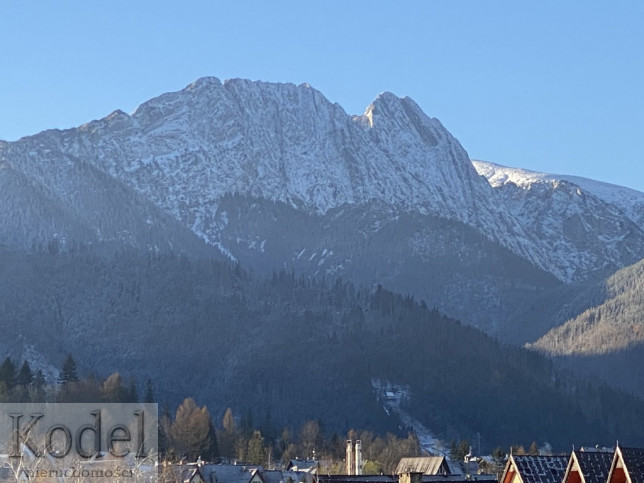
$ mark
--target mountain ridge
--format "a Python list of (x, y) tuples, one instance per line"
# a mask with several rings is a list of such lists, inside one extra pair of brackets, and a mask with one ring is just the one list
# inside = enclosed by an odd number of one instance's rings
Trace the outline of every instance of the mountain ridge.
[[(310, 86), (203, 78), (176, 92), (163, 94), (142, 104), (130, 115), (118, 110), (103, 118), (65, 131), (51, 130), (0, 146), (0, 244), (23, 250), (17, 255), (7, 254), (5, 263), (21, 276), (21, 257), (32, 252), (32, 264), (48, 277), (36, 295), (7, 283), (3, 293), (19, 330), (23, 320), (30, 320), (33, 338), (65, 329), (82, 339), (95, 329), (121, 343), (129, 325), (143, 331), (133, 335), (140, 345), (121, 361), (126, 369), (139, 362), (156, 363), (149, 345), (163, 347), (188, 374), (184, 340), (177, 345), (176, 335), (225, 341), (230, 359), (216, 361), (219, 372), (206, 375), (229, 383), (239, 367), (252, 374), (252, 386), (277, 401), (289, 392), (282, 380), (281, 395), (263, 383), (251, 355), (271, 333), (257, 321), (278, 324), (281, 315), (289, 314), (284, 334), (273, 346), (284, 362), (307, 359), (306, 349), (292, 359), (289, 333), (297, 333), (304, 346), (316, 344), (315, 328), (321, 329), (330, 348), (341, 330), (347, 347), (365, 342), (358, 336), (366, 320), (375, 320), (372, 342), (384, 353), (408, 304), (422, 321), (443, 314), (477, 328), (505, 343), (521, 344), (535, 340), (606, 296), (597, 285), (609, 274), (644, 257), (644, 231), (626, 212), (638, 213), (638, 204), (628, 205), (629, 195), (608, 197), (610, 191), (552, 175), (512, 178), (496, 164), (482, 177), (463, 147), (438, 120), (428, 117), (413, 100), (384, 92), (361, 115), (351, 116)], [(243, 290), (245, 270), (269, 281), (265, 300), (249, 302), (256, 285)], [(370, 309), (365, 295), (342, 297), (352, 290), (341, 280), (349, 280), (366, 294), (378, 293), (381, 315), (362, 317)], [(406, 341), (415, 343), (416, 332), (432, 350), (441, 335), (424, 333), (422, 325), (406, 325)], [(371, 396), (369, 367), (347, 350), (348, 362), (360, 364), (363, 399)], [(336, 286), (310, 292), (316, 312), (296, 300), (314, 284), (325, 284), (336, 279)], [(222, 255), (238, 263), (202, 271)], [(547, 370), (539, 375), (549, 390), (559, 391)], [(526, 367), (519, 365), (502, 383), (511, 385)], [(464, 367), (455, 361), (458, 383), (466, 384)], [(380, 356), (361, 345), (360, 349), (375, 364)], [(114, 260), (96, 253), (106, 243)], [(436, 396), (433, 387), (423, 387), (428, 400)], [(451, 377), (447, 372), (434, 374), (444, 384)], [(214, 364), (203, 349), (201, 364)], [(387, 304), (395, 299), (400, 312), (391, 311)], [(491, 369), (489, 383), (501, 385)], [(94, 350), (100, 350), (100, 341), (88, 340)], [(101, 301), (100, 313), (88, 300)], [(421, 381), (423, 367), (412, 367)], [(389, 288), (406, 295), (387, 296)], [(272, 283), (285, 289), (274, 295)], [(22, 287), (36, 285), (25, 277)], [(336, 301), (350, 300), (353, 308)], [(56, 349), (66, 350), (61, 338)], [(109, 270), (119, 264), (119, 275)], [(276, 312), (273, 297), (281, 302)]]
[[(145, 212), (134, 215), (131, 206), (145, 206), (174, 221), (177, 233), (184, 230), (250, 269), (298, 268), (298, 273), (314, 276), (364, 275), (355, 282), (370, 285), (386, 280), (467, 323), (503, 336), (509, 324), (520, 325), (519, 314), (529, 295), (557, 289), (543, 272), (567, 284), (601, 277), (644, 256), (644, 233), (616, 207), (564, 180), (555, 188), (507, 190), (517, 185), (491, 186), (488, 179), (479, 175), (462, 145), (436, 119), (428, 117), (412, 99), (382, 92), (359, 116), (351, 116), (307, 84), (278, 84), (235, 79), (202, 78), (176, 92), (162, 94), (141, 104), (131, 115), (118, 110), (101, 119), (64, 131), (48, 131), (0, 146), (0, 162), (26, 178), (12, 180), (16, 194), (11, 214), (14, 224), (20, 209), (21, 184), (36, 179), (47, 190), (60, 206), (66, 221), (49, 230), (40, 231), (38, 217), (29, 227), (44, 245), (53, 237), (96, 239), (99, 232), (133, 232), (155, 218)], [(188, 240), (168, 242), (163, 229), (146, 241), (124, 237), (118, 242), (149, 246), (177, 247), (187, 253)], [(101, 193), (113, 204), (110, 227), (102, 227), (100, 209)], [(263, 203), (282, 203), (293, 210), (277, 207), (272, 223), (261, 218), (272, 209)], [(238, 206), (221, 203), (230, 194), (238, 194)], [(70, 226), (76, 218), (84, 220), (83, 233)], [(60, 233), (58, 226), (69, 226), (70, 234)], [(3, 242), (20, 243), (6, 233)], [(505, 267), (501, 277), (493, 264)], [(433, 283), (436, 279), (445, 282), (442, 289)], [(497, 272), (490, 280), (488, 271)]]
[[(200, 79), (179, 92), (167, 93), (143, 103), (129, 116), (117, 111), (100, 120), (87, 123), (78, 128), (59, 132), (57, 141), (66, 152), (92, 163), (113, 177), (125, 182), (191, 228), (202, 239), (217, 245), (219, 224), (210, 217), (219, 197), (230, 191), (280, 201), (326, 213), (329, 208), (378, 200), (407, 209), (415, 209), (463, 221), (484, 232), (487, 237), (504, 245), (543, 268), (549, 267), (544, 252), (494, 199), (492, 192), (471, 167), (467, 153), (439, 122), (426, 116), (410, 98), (400, 99), (389, 93), (382, 94), (368, 107), (366, 116), (348, 116), (339, 105), (330, 103), (321, 93), (309, 87), (255, 82), (235, 79), (222, 83), (216, 78)], [(193, 184), (199, 179), (196, 193)]]
[[(625, 188), (608, 186), (592, 180), (541, 173), (474, 160), (473, 165), (478, 171), (503, 198), (509, 210), (526, 230), (538, 236), (551, 254), (553, 260), (566, 270), (567, 280), (584, 279), (578, 273), (589, 274), (596, 272), (599, 277), (606, 276), (621, 268), (632, 264), (644, 257), (644, 225), (638, 225), (640, 217), (637, 213), (641, 210), (644, 216), (644, 194)], [(638, 197), (622, 195), (623, 192), (638, 194)], [(609, 195), (618, 191), (618, 195)]]

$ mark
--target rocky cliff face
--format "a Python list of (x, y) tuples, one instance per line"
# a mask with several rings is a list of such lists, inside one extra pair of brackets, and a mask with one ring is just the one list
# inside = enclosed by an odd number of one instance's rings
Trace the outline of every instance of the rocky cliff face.
[(217, 79), (207, 78), (198, 81), (179, 92), (164, 95), (143, 104), (130, 116), (118, 111), (104, 119), (61, 134), (61, 141), (65, 151), (98, 167), (107, 174), (126, 183), (184, 223), (205, 240), (232, 255), (233, 249), (221, 245), (220, 232), (226, 221), (213, 217), (221, 197), (229, 192), (288, 204), (309, 213), (325, 213), (334, 208), (379, 202), (405, 212), (414, 211), (460, 221), (477, 228), (487, 236), (542, 267), (548, 266), (545, 255), (495, 198), (495, 194), (473, 169), (465, 151), (437, 120), (427, 117), (412, 100), (384, 93), (370, 105), (363, 116), (350, 116), (308, 85), (272, 84), (235, 80), (220, 83)]
[(551, 262), (563, 270), (565, 281), (581, 280), (594, 276), (608, 275), (618, 269), (636, 262), (643, 257), (644, 235), (640, 211), (644, 202), (644, 194), (635, 191), (582, 178), (538, 173), (474, 160), (474, 165), (480, 174), (486, 177), (503, 199), (508, 209), (525, 230), (535, 236), (549, 253)]
[(644, 256), (644, 234), (633, 218), (620, 206), (565, 180), (519, 183), (497, 181), (498, 168), (479, 176), (461, 145), (437, 120), (426, 116), (412, 100), (384, 92), (359, 116), (350, 116), (310, 86), (202, 78), (179, 92), (165, 94), (146, 102), (130, 115), (117, 111), (104, 118), (67, 131), (48, 131), (0, 146), (0, 180), (2, 195), (0, 243), (29, 246), (57, 240), (98, 244), (107, 243), (188, 252), (204, 250), (197, 238), (231, 259), (257, 270), (292, 269), (308, 275), (347, 276), (362, 284), (384, 283), (397, 290), (413, 294), (453, 316), (498, 335), (535, 293), (557, 286), (618, 268)]

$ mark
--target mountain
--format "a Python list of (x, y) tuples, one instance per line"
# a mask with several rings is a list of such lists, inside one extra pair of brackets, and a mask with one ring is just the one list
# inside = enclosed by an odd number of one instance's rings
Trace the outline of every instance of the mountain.
[(72, 353), (81, 375), (95, 374), (100, 379), (117, 370), (125, 380), (133, 376), (139, 385), (151, 376), (159, 401), (174, 407), (185, 397), (193, 397), (201, 404), (207, 404), (214, 419), (220, 421), (227, 406), (242, 414), (252, 413), (258, 422), (270, 418), (273, 425), (297, 427), (306, 420), (321, 420), (328, 434), (344, 434), (350, 427), (403, 433), (407, 430), (398, 414), (384, 408), (384, 392), (373, 389), (376, 382), (405, 389), (401, 410), (445, 440), (473, 438), (478, 432), (485, 450), (531, 441), (548, 442), (558, 449), (584, 439), (606, 444), (618, 437), (634, 442), (643, 440), (637, 423), (644, 415), (644, 401), (593, 382), (559, 372), (547, 358), (518, 347), (507, 346), (414, 300), (378, 287), (364, 291), (341, 281), (326, 283), (280, 271), (269, 277), (256, 277), (233, 264), (169, 254), (127, 250), (107, 257), (85, 252), (24, 253), (0, 247), (0, 301), (5, 332), (13, 335), (0, 340), (0, 350), (18, 360), (35, 353), (44, 354), (52, 365), (60, 368), (65, 354)]
[[(400, 422), (385, 419), (373, 394), (373, 378), (411, 386), (416, 396), (408, 408), (422, 422), (451, 436), (484, 426), (495, 437), (516, 426), (523, 437), (544, 427), (524, 421), (543, 403), (590, 437), (596, 427), (604, 435), (631, 428), (640, 401), (619, 394), (612, 401), (602, 386), (555, 373), (548, 360), (517, 348), (508, 348), (453, 319), (514, 345), (534, 341), (590, 307), (606, 302), (608, 291), (601, 282), (614, 271), (644, 258), (640, 197), (617, 187), (471, 162), (461, 144), (435, 119), (429, 117), (410, 99), (383, 93), (360, 116), (351, 116), (310, 86), (203, 78), (181, 90), (145, 102), (130, 115), (120, 111), (73, 129), (48, 131), (0, 145), (0, 235), (2, 316), (15, 337), (3, 349), (19, 357), (36, 354), (55, 367), (58, 355), (77, 349), (80, 363), (97, 372), (117, 370), (158, 378), (168, 399), (175, 402), (189, 391), (223, 406), (226, 400), (256, 408), (269, 401), (283, 417), (307, 418), (314, 409), (338, 427), (373, 419), (384, 429)], [(470, 404), (460, 413), (461, 401), (486, 392), (491, 386), (510, 397), (491, 399), (489, 422)], [(322, 402), (310, 409), (293, 387)], [(339, 410), (328, 394), (353, 403)], [(562, 419), (552, 419), (548, 428), (566, 428)], [(603, 402), (589, 408), (575, 400)]]
[(616, 352), (644, 343), (644, 296), (641, 291), (644, 286), (644, 260), (617, 272), (604, 282), (606, 297), (602, 303), (587, 310), (542, 337), (532, 346), (554, 355), (592, 355)]
[(571, 281), (606, 276), (621, 268), (632, 264), (644, 257), (644, 226), (642, 222), (644, 214), (644, 194), (639, 192), (582, 178), (545, 174), (473, 160), (473, 165), (481, 175), (485, 177), (504, 200), (508, 209), (526, 231), (538, 237), (551, 255), (553, 262), (565, 269), (565, 279)]
[[(180, 220), (210, 243), (219, 245), (219, 234), (226, 220), (212, 218), (220, 198), (228, 192), (287, 204), (309, 213), (325, 213), (334, 208), (381, 203), (398, 211), (427, 213), (462, 222), (475, 227), (489, 238), (528, 258), (537, 265), (545, 266), (543, 255), (529, 243), (521, 229), (494, 199), (489, 188), (472, 169), (465, 151), (437, 120), (427, 117), (411, 99), (382, 94), (361, 116), (350, 116), (308, 85), (270, 84), (236, 79), (222, 83), (214, 78), (204, 78), (176, 93), (165, 94), (143, 104), (130, 116), (116, 112), (104, 119), (64, 133), (61, 142), (76, 158), (88, 160), (106, 172), (133, 187)], [(229, 247), (221, 246), (223, 252), (235, 255)]]
[[(131, 116), (118, 110), (104, 118), (67, 131), (52, 130), (0, 145), (0, 183), (5, 186), (0, 243), (15, 246), (47, 245), (52, 241), (138, 246), (147, 249), (200, 250), (195, 237), (232, 260), (265, 274), (283, 267), (311, 276), (344, 277), (366, 285), (381, 283), (394, 290), (411, 293), (447, 314), (500, 337), (515, 332), (523, 308), (544, 294), (563, 290), (563, 284), (599, 278), (644, 256), (644, 232), (618, 206), (563, 180), (553, 187), (544, 183), (491, 183), (477, 173), (460, 143), (435, 119), (426, 116), (412, 100), (384, 92), (359, 116), (350, 116), (310, 86), (202, 78), (178, 92), (164, 94), (141, 105)], [(627, 201), (628, 196), (610, 195)]]
[(108, 175), (83, 159), (77, 158), (61, 149), (59, 132), (50, 131), (12, 143), (0, 143), (0, 243), (10, 246), (31, 249), (46, 246), (63, 250), (84, 245), (111, 251), (132, 247), (144, 250), (172, 250), (203, 254), (212, 251), (188, 229), (133, 189)]
[[(644, 328), (641, 289), (644, 284), (644, 261), (640, 252), (644, 242), (641, 236), (644, 217), (644, 194), (631, 189), (574, 176), (546, 174), (479, 161), (472, 161), (475, 167), (505, 199), (507, 207), (527, 230), (537, 233), (562, 258), (575, 259), (596, 275), (581, 283), (575, 283), (538, 296), (515, 315), (514, 319), (524, 321), (523, 326), (511, 328), (506, 338), (516, 343), (521, 343), (552, 358), (558, 366), (602, 380), (644, 398), (644, 378), (634, 369), (644, 363)], [(571, 271), (571, 279), (577, 274)]]
[(644, 297), (643, 293), (644, 281), (644, 260), (615, 273), (602, 284), (603, 300), (550, 331), (528, 347), (548, 355), (560, 361), (564, 366), (569, 367), (598, 376), (611, 383), (644, 397), (644, 377), (639, 370), (633, 370), (644, 362)]
[[(29, 217), (31, 233), (12, 238), (9, 233), (0, 242), (13, 246), (31, 237), (46, 245), (51, 237), (95, 241), (110, 233), (131, 233), (154, 219), (145, 213), (133, 217), (127, 207), (149, 206), (162, 212), (231, 259), (265, 273), (281, 267), (298, 268), (298, 272), (314, 275), (355, 277), (356, 282), (365, 284), (384, 283), (391, 288), (410, 292), (451, 315), (498, 334), (514, 305), (526, 301), (535, 292), (559, 283), (543, 269), (552, 267), (540, 246), (516, 223), (485, 180), (476, 174), (464, 149), (437, 120), (427, 117), (412, 100), (382, 93), (362, 116), (350, 116), (308, 85), (274, 84), (236, 80), (224, 82), (205, 77), (177, 93), (164, 94), (141, 105), (131, 116), (117, 110), (105, 118), (67, 131), (49, 131), (0, 146), (0, 161), (23, 179), (14, 189), (23, 194), (33, 182), (48, 194), (44, 206), (60, 206), (48, 231), (38, 231), (44, 217)], [(165, 241), (162, 232), (145, 241), (147, 245), (182, 247), (181, 243)], [(114, 227), (101, 227), (105, 221), (95, 208), (116, 203), (106, 214)], [(271, 205), (282, 214), (272, 220), (263, 218), (263, 207)], [(21, 201), (16, 200), (11, 220), (19, 220)], [(130, 216), (133, 226), (121, 227), (124, 212)], [(82, 220), (84, 233), (70, 223)], [(123, 240), (124, 244), (143, 245), (143, 241)]]

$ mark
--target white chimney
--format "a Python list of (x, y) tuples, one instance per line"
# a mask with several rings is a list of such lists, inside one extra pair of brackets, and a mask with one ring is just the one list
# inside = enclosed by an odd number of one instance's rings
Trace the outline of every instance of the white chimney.
[(354, 463), (353, 450), (353, 441), (351, 440), (347, 440), (346, 445), (346, 474), (349, 475), (353, 475), (353, 467)]
[(362, 475), (362, 445), (361, 440), (357, 440), (355, 444), (355, 475)]

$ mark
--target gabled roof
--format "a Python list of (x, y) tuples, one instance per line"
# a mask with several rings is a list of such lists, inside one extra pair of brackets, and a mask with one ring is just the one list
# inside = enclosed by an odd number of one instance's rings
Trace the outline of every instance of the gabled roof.
[(617, 445), (609, 476), (609, 481), (619, 481), (624, 478), (618, 476), (619, 471), (623, 471), (623, 475), (628, 482), (633, 483), (644, 483), (644, 449), (640, 448), (625, 448)]
[(199, 467), (197, 471), (203, 480), (209, 483), (249, 483), (252, 478), (258, 474), (261, 479), (261, 473), (258, 472), (258, 467), (253, 467), (251, 468), (240, 465), (206, 464)]
[[(262, 474), (265, 483), (286, 483), (290, 480), (295, 483), (302, 482), (308, 483), (312, 483), (316, 477), (316, 475), (308, 471), (302, 471), (286, 470), (282, 471), (276, 470), (269, 471), (263, 471)], [(275, 481), (277, 473), (282, 474), (279, 480)]]
[[(573, 451), (570, 458), (566, 472), (563, 479), (563, 483), (573, 483), (576, 481), (583, 483), (606, 483), (614, 456), (614, 450), (596, 450), (586, 451), (582, 449)], [(579, 476), (579, 481), (572, 477), (575, 473)]]
[(290, 459), (286, 467), (287, 470), (303, 471), (308, 470), (314, 469), (318, 467), (318, 461), (313, 459)]
[(400, 475), (400, 474), (413, 472), (427, 475), (450, 474), (450, 469), (447, 464), (444, 456), (432, 456), (430, 457), (401, 458), (401, 459), (394, 473)]
[(562, 455), (552, 456), (530, 455), (510, 455), (500, 483), (509, 483), (516, 474), (522, 483), (561, 483), (568, 465), (569, 457)]

